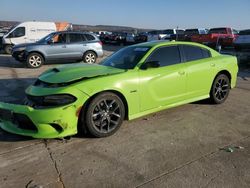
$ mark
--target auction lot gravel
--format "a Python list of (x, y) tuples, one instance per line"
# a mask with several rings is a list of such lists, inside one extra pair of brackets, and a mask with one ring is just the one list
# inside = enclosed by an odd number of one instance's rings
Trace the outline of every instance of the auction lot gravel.
[[(64, 187), (68, 188), (81, 187), (172, 187), (178, 188), (183, 187), (187, 188), (204, 187), (250, 187), (250, 72), (247, 68), (239, 72), (237, 87), (232, 90), (227, 101), (221, 105), (211, 105), (204, 102), (199, 102), (185, 105), (124, 123), (120, 130), (113, 136), (101, 139), (72, 137), (68, 140), (50, 139), (52, 140), (33, 139), (10, 134), (0, 130), (0, 187), (20, 188), (25, 187)], [(24, 89), (35, 80), (35, 78), (45, 70), (57, 65), (45, 65), (39, 69), (27, 69), (7, 55), (0, 54), (0, 102), (20, 101), (24, 96)], [(105, 54), (109, 55), (119, 47), (105, 47)]]

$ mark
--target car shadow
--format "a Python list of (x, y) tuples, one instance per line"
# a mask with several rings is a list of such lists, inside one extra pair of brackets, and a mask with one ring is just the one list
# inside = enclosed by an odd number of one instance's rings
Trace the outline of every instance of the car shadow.
[(27, 141), (31, 141), (35, 139), (31, 137), (29, 137), (23, 136), (9, 133), (5, 131), (0, 128), (0, 142), (16, 142)]
[(192, 104), (205, 105), (213, 105), (210, 100), (211, 99), (202, 99), (204, 100), (196, 101), (189, 104)]
[[(32, 68), (28, 68), (25, 63), (20, 62), (13, 60), (9, 60), (12, 57), (2, 58), (0, 55), (0, 67), (5, 68), (13, 68), (28, 69), (32, 70)], [(42, 67), (45, 66), (62, 65), (78, 63), (84, 63), (81, 61), (68, 61), (58, 62), (54, 61), (56, 62), (46, 62), (46, 63), (42, 65)], [(7, 60), (5, 60), (6, 58)]]

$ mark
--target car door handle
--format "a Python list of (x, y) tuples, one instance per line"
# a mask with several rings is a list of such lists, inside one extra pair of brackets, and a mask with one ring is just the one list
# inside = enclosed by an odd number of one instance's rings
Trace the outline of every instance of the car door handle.
[(213, 67), (215, 67), (215, 64), (213, 63), (209, 64)]
[(66, 48), (66, 45), (63, 45), (62, 48)]
[(87, 44), (83, 44), (83, 46), (87, 46)]
[(185, 71), (179, 71), (178, 74), (181, 75), (185, 75)]

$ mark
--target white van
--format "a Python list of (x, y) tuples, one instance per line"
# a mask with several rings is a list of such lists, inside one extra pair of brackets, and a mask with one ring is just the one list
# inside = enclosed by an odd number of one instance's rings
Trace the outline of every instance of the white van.
[(33, 43), (39, 40), (49, 34), (53, 32), (65, 30), (72, 29), (72, 25), (66, 22), (41, 22), (34, 21), (30, 22), (25, 22), (21, 23), (14, 27), (2, 37), (2, 44), (4, 51), (8, 54), (12, 53), (11, 52), (12, 47), (17, 44), (26, 43)]

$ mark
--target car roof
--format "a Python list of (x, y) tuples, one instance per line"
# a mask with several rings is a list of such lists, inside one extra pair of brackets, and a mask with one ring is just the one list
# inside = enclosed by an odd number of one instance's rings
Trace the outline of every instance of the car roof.
[(147, 42), (134, 45), (137, 46), (141, 46), (156, 47), (166, 46), (175, 45), (191, 45), (200, 47), (205, 48), (211, 50), (210, 48), (204, 45), (197, 43), (191, 42), (175, 41), (150, 41), (152, 42)]
[(70, 33), (83, 34), (89, 34), (96, 35), (93, 33), (88, 32), (74, 31), (59, 31), (55, 32), (52, 32), (56, 34), (61, 33), (67, 33), (65, 34)]

